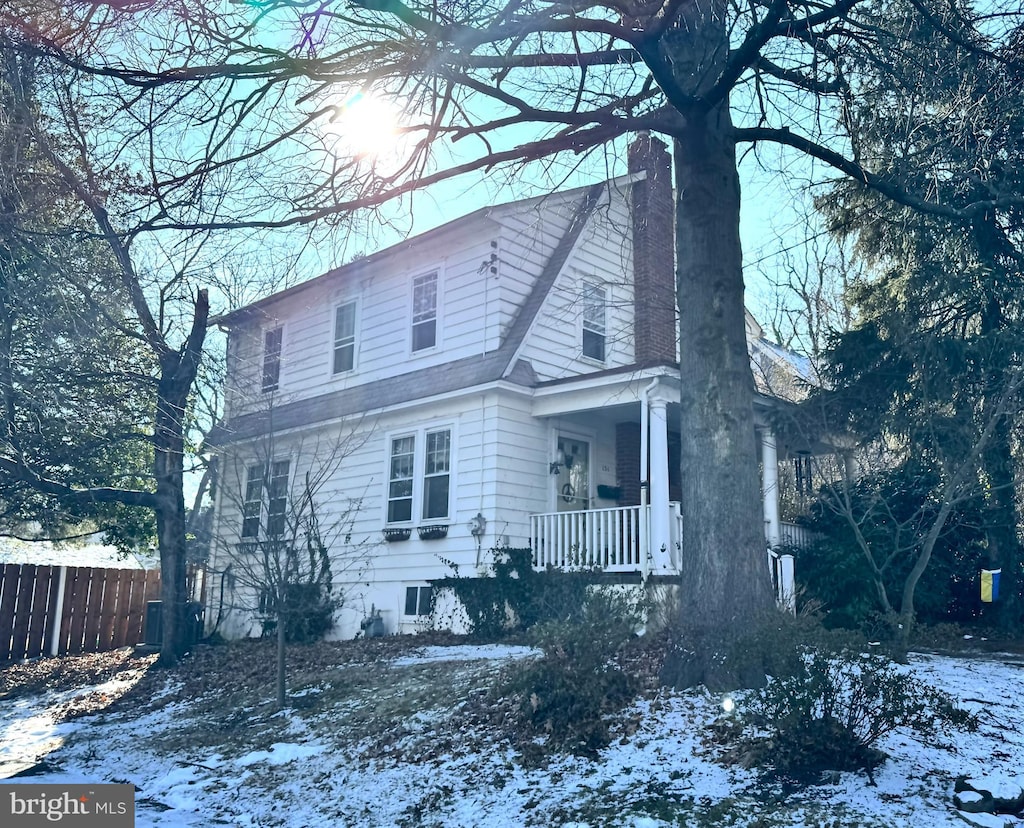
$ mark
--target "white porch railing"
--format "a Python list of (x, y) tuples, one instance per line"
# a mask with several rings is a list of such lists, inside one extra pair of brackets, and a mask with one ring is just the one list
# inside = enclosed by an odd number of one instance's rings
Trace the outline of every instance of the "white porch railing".
[(637, 571), (641, 570), (641, 550), (646, 548), (647, 516), (642, 514), (643, 506), (627, 507), (530, 515), (531, 545), (534, 552), (534, 566), (539, 569), (553, 568), (563, 570), (576, 570), (599, 569), (612, 572)]
[[(600, 570), (610, 572), (640, 572), (645, 576), (652, 571), (662, 574), (678, 574), (681, 570), (683, 557), (681, 553), (682, 523), (680, 503), (671, 501), (670, 544), (663, 567), (654, 550), (649, 550), (650, 505), (539, 514), (530, 515), (531, 544), (534, 554), (534, 567), (541, 570), (550, 567), (561, 570)], [(807, 545), (813, 540), (813, 533), (795, 524), (782, 523), (780, 533), (783, 544), (799, 547)], [(769, 562), (775, 583), (791, 582), (791, 570), (781, 578), (779, 555), (769, 553)], [(787, 594), (783, 596), (780, 588), (780, 599), (788, 599), (791, 585), (787, 583)]]
[[(534, 551), (534, 566), (538, 569), (583, 570), (598, 569), (609, 572), (642, 572), (646, 575), (652, 567), (653, 559), (647, 553), (650, 522), (650, 505), (530, 515), (531, 546)], [(678, 573), (680, 561), (681, 517), (678, 503), (671, 502), (672, 518), (670, 522), (671, 548), (666, 550), (668, 567), (667, 572)]]

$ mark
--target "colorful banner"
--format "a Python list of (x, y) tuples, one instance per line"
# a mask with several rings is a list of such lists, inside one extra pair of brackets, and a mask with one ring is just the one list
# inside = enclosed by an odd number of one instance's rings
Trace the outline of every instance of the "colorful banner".
[(995, 602), (998, 598), (999, 584), (1001, 569), (995, 570), (981, 570), (981, 601), (987, 603)]

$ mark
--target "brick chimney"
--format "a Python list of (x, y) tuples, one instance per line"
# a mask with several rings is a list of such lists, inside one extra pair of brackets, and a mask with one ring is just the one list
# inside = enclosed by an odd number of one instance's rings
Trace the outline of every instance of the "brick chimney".
[(632, 239), (634, 279), (634, 321), (635, 361), (641, 365), (677, 362), (677, 342), (673, 203), (671, 157), (664, 142), (641, 132), (628, 148), (628, 170), (630, 174), (646, 172), (646, 177), (631, 185)]

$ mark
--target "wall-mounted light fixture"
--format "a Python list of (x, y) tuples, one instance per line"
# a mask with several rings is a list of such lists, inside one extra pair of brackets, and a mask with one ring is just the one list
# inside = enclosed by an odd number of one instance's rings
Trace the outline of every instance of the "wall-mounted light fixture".
[(485, 534), (487, 521), (485, 517), (479, 512), (469, 521), (469, 528), (471, 535), (479, 539)]
[(556, 456), (555, 460), (549, 464), (549, 473), (553, 475), (559, 474), (563, 467), (567, 470), (572, 469), (574, 459), (572, 455), (566, 455), (562, 449), (559, 449)]

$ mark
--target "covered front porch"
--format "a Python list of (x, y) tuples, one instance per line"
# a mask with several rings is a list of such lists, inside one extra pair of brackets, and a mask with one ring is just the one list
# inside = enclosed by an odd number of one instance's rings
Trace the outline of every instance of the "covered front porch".
[[(551, 509), (530, 515), (529, 528), (535, 568), (637, 574), (645, 581), (650, 575), (686, 577), (686, 552), (681, 546), (680, 476), (678, 419), (679, 379), (671, 368), (663, 367), (621, 376), (583, 377), (546, 385), (535, 396), (533, 415), (549, 422), (551, 458), (548, 469)], [(781, 520), (779, 470), (780, 455), (789, 461), (794, 447), (779, 440), (762, 417), (757, 436), (763, 473), (761, 483), (767, 563), (772, 572), (782, 603), (792, 604), (793, 586), (793, 558), (777, 553), (783, 544), (800, 545), (805, 534), (798, 526)]]
[[(678, 501), (670, 501), (670, 542), (664, 552), (651, 544), (652, 505), (555, 512), (530, 515), (530, 541), (534, 556), (534, 567), (539, 570), (555, 569), (562, 571), (598, 571), (612, 573), (638, 573), (643, 581), (651, 575), (680, 576), (686, 574), (680, 540), (682, 520)], [(791, 606), (795, 595), (795, 569), (792, 555), (779, 551), (766, 543), (766, 561), (781, 605)], [(808, 531), (793, 523), (779, 522), (781, 545), (800, 547), (809, 540)]]

